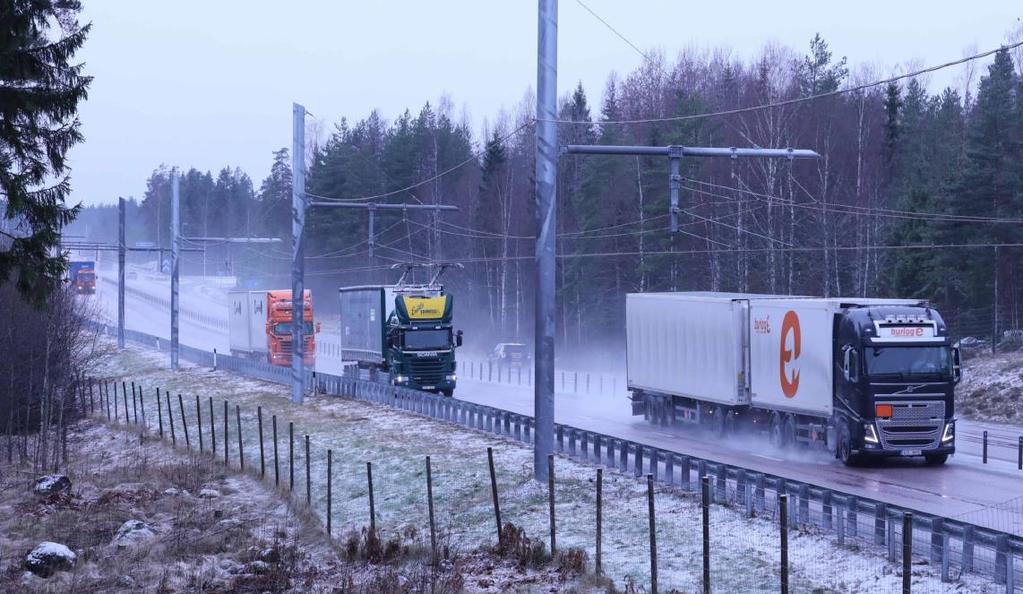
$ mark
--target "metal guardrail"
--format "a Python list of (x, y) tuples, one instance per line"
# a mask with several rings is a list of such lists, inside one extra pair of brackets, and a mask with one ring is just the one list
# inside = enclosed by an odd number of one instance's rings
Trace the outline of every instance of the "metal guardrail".
[[(940, 566), (942, 579), (949, 582), (964, 572), (988, 577), (1012, 594), (1016, 584), (1023, 584), (1023, 540), (1019, 532), (1003, 531), (952, 518), (943, 517), (786, 478), (663, 449), (563, 424), (555, 424), (557, 452), (581, 462), (604, 465), (638, 476), (648, 473), (661, 483), (689, 492), (699, 492), (701, 477), (711, 476), (713, 502), (739, 509), (751, 517), (777, 507), (779, 495), (788, 495), (791, 526), (833, 533), (839, 545), (854, 544), (886, 550), (888, 558), (895, 561), (901, 554), (901, 526), (904, 513), (913, 512), (914, 551), (922, 551), (930, 564)], [(532, 441), (533, 421), (531, 416), (415, 390), (375, 382), (350, 375), (330, 375), (307, 372), (306, 383), (319, 393), (348, 397), (393, 407), (527, 443)], [(273, 382), (290, 383), (291, 369), (226, 355), (218, 355), (182, 345), (180, 358), (202, 366), (214, 367)], [(144, 333), (125, 330), (126, 339), (165, 351), (170, 342)], [(97, 323), (97, 329), (114, 336), (117, 328)]]

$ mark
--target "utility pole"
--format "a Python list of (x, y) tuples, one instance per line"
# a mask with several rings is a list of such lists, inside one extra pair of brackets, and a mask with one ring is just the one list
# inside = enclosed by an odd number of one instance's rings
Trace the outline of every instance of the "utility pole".
[(304, 402), (304, 241), (305, 207), (306, 209), (304, 152), (305, 144), (305, 107), (293, 102), (293, 128), (292, 167), (293, 185), (292, 208), (292, 249), (293, 253), (292, 274), (292, 402), (298, 404)]
[(118, 208), (119, 230), (118, 253), (118, 329), (117, 339), (118, 348), (123, 350), (125, 346), (124, 328), (125, 320), (125, 276), (126, 244), (125, 233), (126, 205), (123, 197), (119, 197)]
[(174, 371), (179, 369), (179, 260), (180, 238), (180, 210), (179, 177), (176, 167), (172, 172), (171, 180), (172, 184), (171, 272), (171, 354), (171, 367)]
[(537, 101), (535, 185), (536, 199), (537, 233), (535, 259), (537, 277), (535, 299), (534, 436), (534, 479), (545, 483), (548, 478), (548, 455), (553, 454), (554, 428), (554, 368), (556, 248), (556, 197), (557, 161), (559, 152), (557, 127), (554, 121), (557, 117), (557, 34), (558, 0), (539, 0), (538, 15)]

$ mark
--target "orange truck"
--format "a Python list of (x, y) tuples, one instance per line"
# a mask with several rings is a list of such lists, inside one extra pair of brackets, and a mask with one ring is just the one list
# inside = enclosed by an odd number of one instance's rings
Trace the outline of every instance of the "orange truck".
[[(268, 291), (233, 291), (229, 293), (229, 325), (231, 353), (235, 356), (264, 361), (270, 365), (290, 366), (292, 358), (292, 292), (288, 290), (272, 290)], [(319, 324), (314, 325), (311, 291), (304, 290), (304, 337), (305, 341), (304, 360), (306, 365), (315, 365), (315, 332), (319, 332)]]

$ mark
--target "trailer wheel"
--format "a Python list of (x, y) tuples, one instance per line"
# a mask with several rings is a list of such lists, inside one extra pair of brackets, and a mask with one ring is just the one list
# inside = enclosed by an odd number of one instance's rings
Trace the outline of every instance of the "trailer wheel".
[(724, 409), (720, 406), (715, 406), (712, 412), (713, 420), (711, 424), (712, 432), (717, 436), (721, 437), (725, 435), (727, 431), (726, 414)]
[(769, 431), (771, 444), (777, 448), (780, 449), (785, 446), (782, 419), (778, 413), (773, 413), (771, 417)]
[(783, 443), (785, 447), (793, 447), (797, 442), (796, 435), (797, 437), (796, 425), (795, 418), (791, 415), (787, 415), (783, 424)]

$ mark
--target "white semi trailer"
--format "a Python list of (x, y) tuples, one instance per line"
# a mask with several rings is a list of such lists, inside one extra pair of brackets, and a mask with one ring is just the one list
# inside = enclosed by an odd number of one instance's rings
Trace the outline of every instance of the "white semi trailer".
[(954, 387), (960, 378), (959, 352), (952, 345), (941, 315), (924, 301), (899, 299), (821, 298), (721, 293), (644, 293), (627, 295), (627, 377), (634, 413), (662, 425), (689, 422), (707, 425), (720, 434), (763, 429), (779, 447), (802, 443), (826, 447), (848, 465), (872, 456), (924, 456), (929, 463), (942, 464), (954, 450)]

